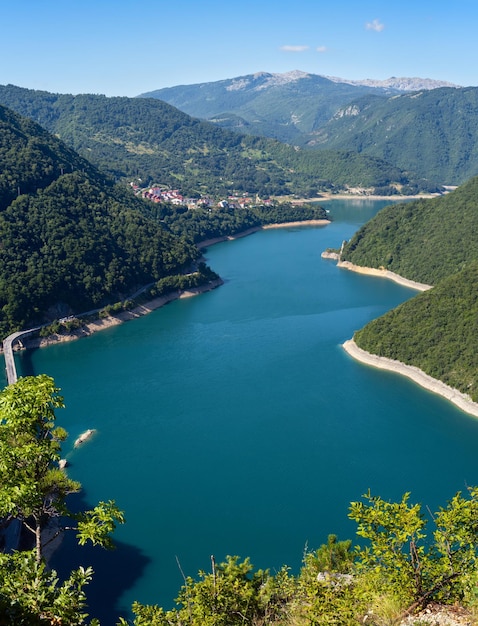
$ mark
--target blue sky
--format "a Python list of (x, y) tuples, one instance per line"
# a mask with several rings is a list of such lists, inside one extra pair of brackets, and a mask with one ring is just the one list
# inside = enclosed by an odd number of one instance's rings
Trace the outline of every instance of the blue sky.
[(263, 71), (280, 73), (297, 69), (311, 73), (353, 79), (385, 79), (391, 76), (415, 76), (445, 80), (464, 86), (478, 86), (478, 0), (390, 0), (386, 1), (262, 0), (115, 0), (11, 0), (1, 7), (2, 31), (0, 38), (0, 84), (9, 84), (61, 93), (94, 93), (129, 96), (168, 86), (214, 81)]

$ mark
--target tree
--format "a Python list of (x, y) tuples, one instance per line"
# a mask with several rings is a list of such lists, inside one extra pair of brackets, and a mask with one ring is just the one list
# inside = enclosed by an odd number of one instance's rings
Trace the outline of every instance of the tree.
[(369, 493), (364, 495), (365, 502), (352, 502), (349, 515), (358, 525), (357, 534), (368, 540), (369, 544), (358, 550), (358, 571), (366, 576), (371, 588), (400, 597), (409, 604), (407, 612), (426, 605), (432, 600), (447, 602), (462, 601), (476, 590), (476, 570), (478, 563), (478, 487), (468, 488), (468, 499), (459, 492), (433, 516), (435, 528), (431, 538), (426, 532), (427, 521), (423, 515), (419, 504), (409, 504), (410, 494), (406, 492), (399, 503), (391, 503)]
[[(73, 613), (78, 621), (58, 622), (71, 624), (82, 623), (82, 617), (78, 611), (84, 604), (83, 586), (91, 579), (92, 570), (81, 568), (72, 573), (69, 579), (60, 585), (55, 573), (46, 570), (43, 555), (44, 547), (66, 530), (76, 530), (80, 545), (90, 541), (94, 544), (109, 548), (113, 547), (111, 535), (117, 524), (124, 522), (124, 516), (113, 501), (101, 502), (92, 509), (74, 515), (67, 507), (67, 496), (80, 490), (81, 484), (69, 478), (59, 466), (61, 442), (66, 439), (67, 433), (63, 428), (55, 426), (55, 410), (63, 406), (63, 400), (52, 378), (42, 375), (34, 377), (26, 377), (7, 387), (0, 393), (0, 515), (4, 527), (15, 521), (32, 533), (34, 551), (1, 556), (0, 562), (2, 573), (9, 572), (7, 577), (0, 576), (0, 608), (12, 603), (7, 614), (13, 611), (16, 617), (7, 624), (36, 623), (32, 620), (20, 621), (18, 611), (34, 612), (55, 615)], [(56, 521), (56, 528), (47, 540), (42, 532), (52, 521)], [(15, 590), (22, 589), (22, 602), (18, 602)]]

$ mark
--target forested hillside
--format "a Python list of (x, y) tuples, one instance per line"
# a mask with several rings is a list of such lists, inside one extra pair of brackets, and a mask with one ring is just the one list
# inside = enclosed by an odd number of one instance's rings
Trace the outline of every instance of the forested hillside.
[(0, 105), (0, 210), (4, 209), (17, 195), (35, 192), (46, 187), (63, 173), (81, 170), (96, 180), (99, 174), (91, 165), (72, 150), (68, 149), (65, 144), (54, 137), (30, 120), (19, 116)]
[(372, 322), (355, 334), (354, 340), (363, 349), (371, 353), (397, 360), (417, 367), (431, 376), (470, 396), (474, 401), (478, 403), (478, 260), (468, 263), (465, 269), (444, 279), (434, 288), (417, 296)]
[[(118, 179), (141, 179), (144, 184), (154, 183), (180, 188), (185, 195), (227, 195), (233, 191), (257, 194), (261, 196), (296, 194), (307, 197), (316, 194), (318, 189), (340, 188), (344, 186), (373, 188), (377, 187), (404, 186), (407, 193), (423, 188), (424, 182), (379, 159), (342, 152), (309, 153), (270, 139), (239, 135), (191, 117), (159, 100), (135, 98), (110, 98), (94, 95), (63, 95), (25, 89), (9, 85), (0, 87), (0, 102), (24, 116), (30, 117), (56, 135), (102, 170)], [(436, 184), (426, 181), (425, 189), (436, 189)]]
[(364, 350), (418, 367), (426, 373), (467, 394), (478, 402), (478, 238), (478, 178), (474, 178), (466, 184), (444, 197), (405, 204), (386, 208), (357, 232), (343, 250), (342, 258), (357, 265), (387, 269), (413, 280), (435, 285), (432, 289), (413, 298), (382, 317), (371, 322), (354, 336), (356, 343)]
[(436, 284), (443, 278), (465, 267), (467, 263), (478, 258), (478, 178), (474, 178), (453, 192), (438, 198), (414, 201), (408, 203), (386, 207), (371, 220), (360, 228), (343, 250), (342, 259), (358, 265), (377, 268), (382, 267), (410, 279), (429, 284)]
[(309, 146), (328, 149), (349, 150), (383, 159), (403, 169), (414, 171), (420, 176), (449, 185), (458, 185), (478, 174), (478, 87), (461, 88), (443, 88), (389, 97), (366, 96), (350, 103), (338, 111), (328, 123), (314, 133), (309, 142)]
[(1, 192), (0, 221), (1, 256), (0, 273), (0, 331), (3, 336), (9, 331), (104, 304), (124, 297), (137, 287), (188, 267), (198, 256), (198, 250), (186, 241), (165, 231), (147, 212), (147, 205), (126, 190), (116, 186), (93, 167), (36, 124), (0, 107), (0, 188)]
[(304, 148), (346, 151), (376, 157), (418, 177), (448, 185), (459, 185), (478, 173), (478, 87), (457, 88), (452, 86), (417, 89), (408, 93), (365, 84), (351, 84), (301, 72), (291, 72), (287, 74), (274, 74), (260, 73), (217, 82), (178, 86), (150, 92), (142, 95), (163, 99), (189, 114), (212, 120), (216, 124), (239, 132), (272, 137)]

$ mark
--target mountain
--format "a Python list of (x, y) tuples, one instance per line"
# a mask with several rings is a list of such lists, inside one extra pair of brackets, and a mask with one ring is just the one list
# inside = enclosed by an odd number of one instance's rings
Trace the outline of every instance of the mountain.
[(338, 110), (330, 121), (314, 133), (307, 144), (316, 148), (354, 151), (386, 160), (404, 169), (408, 168), (421, 176), (440, 181), (444, 184), (455, 185), (462, 183), (478, 173), (478, 87), (461, 88), (442, 88), (386, 97), (366, 96), (350, 102)]
[(122, 187), (117, 186), (91, 165), (38, 125), (0, 106), (0, 297), (0, 333), (4, 336), (11, 331), (123, 299), (140, 286), (181, 271), (198, 258), (198, 249), (166, 231), (148, 214), (144, 202)]
[(215, 82), (173, 87), (146, 93), (141, 96), (160, 98), (186, 112), (237, 132), (267, 136), (308, 149), (344, 150), (376, 157), (419, 177), (449, 185), (461, 184), (478, 173), (478, 126), (477, 87), (460, 87), (441, 81), (417, 78), (391, 78), (384, 81), (346, 81), (340, 78), (326, 77), (296, 71), (285, 74), (261, 73)]
[(349, 80), (328, 76), (327, 78), (335, 82), (357, 85), (408, 92), (413, 91), (430, 90), (445, 87), (451, 87), (458, 88), (461, 86), (444, 81), (426, 78), (412, 77), (393, 77), (383, 80), (368, 79), (358, 80)]
[(154, 99), (54, 94), (7, 85), (0, 87), (0, 103), (36, 121), (102, 170), (119, 179), (141, 179), (144, 185), (154, 183), (181, 189), (185, 195), (229, 195), (232, 191), (253, 193), (262, 196), (294, 194), (309, 197), (316, 195), (318, 189), (347, 186), (385, 189), (391, 185), (406, 186), (408, 190), (435, 189), (437, 185), (425, 183), (389, 164), (373, 157), (333, 151), (316, 152), (300, 150), (271, 139), (241, 135), (219, 128), (213, 124), (195, 119), (164, 102)]
[(401, 306), (369, 324), (354, 336), (356, 343), (366, 351), (416, 366), (428, 374), (470, 395), (478, 402), (478, 176), (444, 197), (386, 207), (355, 234), (343, 250), (342, 259), (361, 266), (387, 269), (413, 280), (434, 285), (433, 289), (411, 299)]
[(371, 93), (378, 94), (399, 93), (394, 89), (364, 85), (357, 85), (295, 70), (287, 73), (277, 74), (264, 72), (213, 82), (179, 86), (161, 89), (141, 94), (140, 98), (154, 98), (162, 100), (193, 116), (209, 120), (223, 127), (232, 128), (240, 132), (271, 137), (290, 143), (300, 143), (300, 137), (319, 128), (331, 118), (339, 107), (362, 95)]

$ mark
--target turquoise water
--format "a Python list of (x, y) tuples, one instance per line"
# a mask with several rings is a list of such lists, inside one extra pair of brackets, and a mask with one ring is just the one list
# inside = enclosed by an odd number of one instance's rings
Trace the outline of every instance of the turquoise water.
[(394, 283), (341, 270), (319, 255), (327, 246), (337, 247), (384, 204), (335, 201), (327, 204), (335, 221), (330, 226), (270, 230), (211, 247), (205, 252), (209, 264), (226, 280), (222, 287), (199, 297), (174, 302), (148, 316), (82, 340), (23, 354), (17, 361), (23, 373), (50, 373), (62, 389), (68, 408), (58, 413), (58, 421), (69, 430), (71, 443), (86, 428), (97, 428), (98, 434), (78, 451), (66, 446), (71, 476), (84, 484), (81, 506), (112, 498), (124, 509), (128, 523), (117, 531), (118, 548), (114, 553), (75, 548), (69, 539), (53, 563), (57, 567), (94, 563), (96, 574), (90, 593), (93, 614), (102, 617), (102, 624), (113, 624), (118, 614), (126, 615), (133, 600), (170, 607), (183, 580), (177, 562), (187, 576), (209, 568), (212, 553), (219, 562), (228, 554), (248, 555), (257, 567), (278, 568), (285, 563), (298, 570), (305, 546), (318, 547), (331, 531), (343, 538), (354, 537), (354, 526), (347, 518), (348, 504), (369, 489), (386, 498), (397, 498), (410, 489), (413, 499), (436, 508), (467, 484), (477, 484), (478, 422), (444, 400), (391, 373), (376, 370), (353, 361), (340, 346), (356, 329), (416, 293)]

